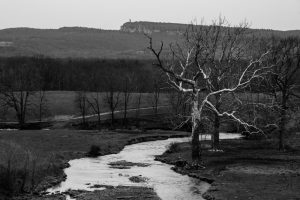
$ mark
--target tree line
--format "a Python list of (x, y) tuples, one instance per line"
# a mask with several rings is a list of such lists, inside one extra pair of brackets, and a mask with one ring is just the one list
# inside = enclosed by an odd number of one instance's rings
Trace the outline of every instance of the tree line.
[[(123, 94), (125, 101), (124, 106), (127, 111), (130, 94), (134, 92), (139, 93), (151, 92), (157, 90), (156, 80), (158, 76), (159, 72), (151, 67), (153, 61), (149, 60), (110, 60), (88, 59), (56, 59), (39, 56), (33, 57), (18, 57), (0, 58), (0, 91), (1, 109), (11, 109), (15, 111), (17, 120), (21, 126), (25, 124), (28, 110), (33, 107), (38, 113), (38, 117), (41, 122), (46, 109), (46, 91), (76, 91), (76, 106), (83, 118), (85, 124), (85, 117), (88, 113), (87, 108), (93, 113), (98, 115), (98, 120), (100, 124), (100, 103), (103, 99), (100, 99), (100, 93), (105, 93), (105, 103), (108, 104), (112, 114), (112, 125), (114, 120), (114, 112), (120, 103), (119, 98)], [(96, 94), (88, 97), (87, 92), (92, 92)], [(33, 96), (39, 100), (32, 102), (31, 100)], [(125, 122), (127, 117), (125, 111)]]

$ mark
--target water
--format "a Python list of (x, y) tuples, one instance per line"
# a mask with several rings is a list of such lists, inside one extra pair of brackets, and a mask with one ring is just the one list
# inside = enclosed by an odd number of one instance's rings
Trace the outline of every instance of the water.
[[(51, 193), (60, 192), (64, 192), (70, 189), (75, 190), (79, 189), (82, 190), (93, 191), (96, 189), (89, 187), (96, 184), (104, 185), (121, 186), (140, 186), (153, 188), (160, 198), (164, 200), (183, 200), (181, 199), (197, 200), (202, 199), (201, 194), (209, 188), (209, 184), (187, 176), (179, 174), (171, 170), (171, 165), (165, 164), (154, 160), (155, 156), (163, 154), (171, 143), (178, 142), (186, 142), (190, 140), (189, 138), (172, 138), (172, 139), (140, 143), (126, 146), (120, 153), (103, 156), (96, 158), (83, 158), (69, 161), (70, 167), (65, 169), (67, 179), (58, 186), (47, 191)], [(151, 164), (147, 167), (139, 167), (135, 166), (129, 169), (120, 169), (110, 168), (109, 163), (122, 160), (137, 163), (142, 163)], [(135, 183), (130, 181), (128, 177), (140, 175), (147, 178), (147, 182), (143, 183)], [(237, 138), (240, 136), (236, 134), (221, 134), (220, 139), (231, 138)], [(97, 188), (97, 190), (102, 189), (106, 189), (104, 188)]]

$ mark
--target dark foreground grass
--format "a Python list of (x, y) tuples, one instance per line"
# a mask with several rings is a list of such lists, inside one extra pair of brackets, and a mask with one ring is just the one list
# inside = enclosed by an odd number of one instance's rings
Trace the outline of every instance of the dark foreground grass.
[(267, 141), (230, 140), (221, 141), (221, 146), (224, 152), (212, 152), (205, 149), (202, 153), (205, 169), (193, 169), (186, 166), (182, 166), (182, 163), (191, 163), (190, 150), (190, 143), (185, 143), (178, 144), (177, 151), (168, 151), (157, 159), (170, 164), (178, 164), (174, 169), (175, 171), (208, 181), (213, 181), (211, 188), (203, 195), (207, 199), (214, 199), (227, 200), (237, 199), (241, 200), (250, 199), (263, 200), (286, 199), (300, 199), (300, 146), (300, 136), (298, 135), (292, 139), (293, 149), (283, 152), (279, 152), (273, 142)]
[[(64, 179), (63, 169), (68, 166), (67, 162), (72, 159), (85, 157), (92, 147), (99, 147), (98, 151), (99, 155), (103, 155), (117, 153), (124, 148), (125, 145), (151, 140), (164, 139), (176, 135), (188, 135), (185, 133), (177, 133), (164, 131), (132, 132), (128, 131), (124, 134), (122, 131), (116, 132), (102, 131), (104, 132), (94, 131), (62, 130), (38, 130), (34, 131), (0, 131), (0, 176), (3, 183), (0, 189), (0, 193), (8, 195), (13, 193), (16, 194), (24, 194), (24, 192), (35, 193), (37, 194), (43, 190), (56, 184)], [(11, 188), (4, 188), (8, 181), (12, 183)], [(0, 199), (5, 197), (0, 195)]]
[(116, 199), (125, 200), (160, 200), (160, 199), (156, 194), (152, 188), (139, 187), (135, 187), (117, 186), (119, 187), (108, 186), (106, 190), (97, 190), (93, 192), (83, 191), (70, 191), (66, 192), (66, 194), (59, 194), (43, 196), (39, 196), (25, 195), (17, 197), (15, 197), (11, 200), (64, 200), (66, 199), (65, 195), (69, 195), (69, 196), (78, 200), (118, 200)]

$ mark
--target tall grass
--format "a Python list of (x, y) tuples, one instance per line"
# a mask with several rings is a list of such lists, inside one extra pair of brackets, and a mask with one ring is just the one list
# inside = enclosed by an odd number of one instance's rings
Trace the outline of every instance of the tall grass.
[(15, 143), (11, 142), (4, 141), (0, 141), (0, 192), (3, 192), (9, 195), (13, 195), (26, 192), (31, 192), (35, 191), (37, 186), (44, 180), (45, 176), (58, 173), (59, 168), (52, 161), (51, 157), (44, 157), (34, 154), (30, 151)]

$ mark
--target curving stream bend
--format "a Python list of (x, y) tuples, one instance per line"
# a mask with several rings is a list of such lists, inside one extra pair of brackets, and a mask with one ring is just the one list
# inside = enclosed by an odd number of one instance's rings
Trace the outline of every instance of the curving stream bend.
[[(92, 185), (129, 186), (135, 186), (152, 187), (162, 200), (184, 200), (182, 199), (197, 200), (202, 199), (201, 194), (205, 192), (210, 186), (208, 183), (200, 181), (200, 180), (176, 173), (170, 168), (173, 166), (154, 160), (155, 156), (163, 154), (171, 143), (178, 142), (186, 142), (190, 140), (190, 138), (171, 138), (171, 139), (147, 142), (140, 143), (126, 146), (120, 153), (107, 155), (96, 158), (82, 158), (69, 161), (70, 167), (65, 169), (65, 174), (68, 176), (66, 180), (56, 187), (48, 189), (49, 193), (64, 192), (70, 189), (73, 190), (84, 190), (91, 191), (105, 189), (104, 187), (100, 188), (90, 188)], [(118, 169), (110, 167), (109, 163), (119, 161), (124, 160), (129, 162), (150, 164), (146, 167), (134, 166), (128, 169)], [(147, 181), (143, 183), (135, 183), (130, 181), (128, 177), (135, 176), (141, 176), (147, 178)], [(220, 139), (232, 139), (240, 137), (238, 134), (220, 134)]]

